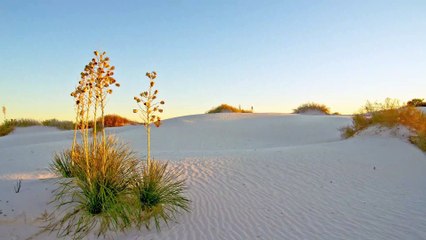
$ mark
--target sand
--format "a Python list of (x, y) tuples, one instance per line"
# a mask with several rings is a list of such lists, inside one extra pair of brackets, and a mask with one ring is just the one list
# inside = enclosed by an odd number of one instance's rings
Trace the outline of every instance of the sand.
[[(426, 155), (403, 139), (404, 135), (380, 134), (371, 131), (347, 140), (342, 140), (338, 129), (351, 123), (350, 117), (288, 114), (245, 114), (221, 113), (189, 116), (165, 120), (161, 127), (153, 130), (152, 153), (154, 158), (183, 168), (189, 189), (187, 194), (192, 201), (191, 212), (179, 215), (177, 221), (163, 226), (161, 233), (154, 230), (131, 230), (125, 234), (120, 233), (109, 236), (115, 239), (328, 239), (426, 239)], [(57, 239), (54, 234), (35, 235), (41, 222), (36, 219), (45, 211), (52, 211), (48, 205), (54, 185), (51, 180), (43, 180), (54, 177), (46, 170), (54, 152), (71, 146), (72, 131), (62, 131), (45, 127), (31, 127), (19, 130), (8, 136), (0, 138), (0, 239), (25, 239), (31, 236), (35, 239)], [(145, 152), (145, 137), (143, 126), (128, 126), (108, 130), (128, 143), (143, 156)], [(23, 179), (21, 192), (15, 193), (13, 189), (17, 178)]]

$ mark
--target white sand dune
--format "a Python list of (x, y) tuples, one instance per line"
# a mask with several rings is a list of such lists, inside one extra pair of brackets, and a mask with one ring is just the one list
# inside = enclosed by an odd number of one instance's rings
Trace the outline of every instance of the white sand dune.
[[(364, 134), (348, 140), (342, 140), (338, 129), (351, 123), (351, 118), (339, 116), (311, 116), (287, 114), (223, 114), (196, 115), (166, 120), (160, 128), (153, 130), (153, 155), (156, 159), (168, 161), (173, 165), (182, 167), (188, 180), (188, 195), (192, 201), (192, 212), (179, 215), (177, 221), (163, 227), (161, 232), (135, 229), (124, 234), (110, 235), (116, 239), (330, 239), (426, 239), (426, 155), (415, 147), (397, 137), (390, 135)], [(18, 132), (0, 139), (0, 239), (25, 239), (31, 236), (35, 239), (56, 239), (56, 235), (35, 235), (41, 222), (37, 219), (45, 210), (50, 211), (50, 207), (46, 205), (54, 188), (52, 181), (39, 179), (51, 177), (46, 170), (54, 152), (68, 147), (71, 143), (72, 131), (63, 132), (52, 130), (29, 128), (26, 133)], [(144, 128), (140, 126), (129, 126), (109, 130), (139, 151), (142, 157), (145, 151), (145, 141)], [(13, 189), (17, 177), (23, 179), (21, 193), (15, 193)]]

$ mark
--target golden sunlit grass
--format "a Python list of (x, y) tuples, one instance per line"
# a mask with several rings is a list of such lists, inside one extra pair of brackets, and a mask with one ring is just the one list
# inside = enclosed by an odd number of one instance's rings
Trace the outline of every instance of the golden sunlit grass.
[(55, 119), (53, 119), (45, 120), (41, 122), (37, 120), (31, 119), (11, 119), (9, 120), (5, 120), (3, 124), (0, 125), (0, 136), (5, 136), (9, 134), (14, 131), (16, 127), (24, 127), (39, 126), (56, 127), (57, 129), (64, 130), (72, 130), (74, 127), (74, 123), (70, 121), (62, 121)]
[(247, 110), (239, 108), (237, 108), (227, 104), (221, 104), (220, 106), (213, 108), (206, 113), (225, 113), (229, 112), (234, 113), (253, 113), (253, 111), (251, 110)]
[(352, 121), (352, 125), (342, 129), (342, 135), (344, 138), (348, 138), (371, 126), (377, 125), (391, 128), (400, 125), (404, 126), (413, 131), (416, 135), (410, 137), (410, 141), (424, 151), (426, 150), (426, 115), (418, 109), (412, 106), (401, 106), (398, 100), (388, 99), (387, 98), (384, 103), (372, 103), (368, 102), (360, 111), (360, 112), (354, 115)]
[[(301, 105), (295, 109), (294, 108), (293, 113), (297, 113), (298, 114), (302, 113), (317, 112), (328, 115), (330, 114), (330, 109), (326, 106), (327, 105), (310, 102), (311, 103), (306, 103)], [(336, 114), (338, 114), (337, 112)]]

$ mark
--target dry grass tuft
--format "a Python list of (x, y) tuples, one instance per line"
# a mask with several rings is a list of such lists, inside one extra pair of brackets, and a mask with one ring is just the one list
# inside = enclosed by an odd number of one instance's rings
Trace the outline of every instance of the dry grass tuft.
[(368, 102), (359, 113), (354, 115), (352, 121), (352, 125), (341, 129), (343, 138), (348, 138), (373, 125), (378, 125), (391, 128), (400, 125), (404, 126), (416, 133), (416, 135), (411, 137), (410, 141), (424, 151), (426, 150), (426, 116), (423, 112), (412, 106), (401, 106), (397, 100), (387, 98), (384, 103), (372, 103)]
[(312, 112), (316, 111), (327, 115), (331, 114), (330, 113), (330, 109), (326, 106), (325, 105), (311, 102), (310, 103), (306, 103), (301, 105), (295, 109), (294, 108), (293, 113), (298, 113), (296, 114)]
[(234, 113), (253, 113), (253, 111), (251, 110), (247, 110), (239, 108), (237, 108), (227, 104), (221, 104), (220, 106), (213, 108), (207, 112), (208, 114), (213, 113), (225, 113), (229, 112)]

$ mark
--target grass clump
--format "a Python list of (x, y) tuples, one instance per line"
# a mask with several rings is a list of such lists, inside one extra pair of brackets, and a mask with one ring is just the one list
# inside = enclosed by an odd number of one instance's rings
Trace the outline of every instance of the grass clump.
[(52, 163), (50, 163), (49, 168), (50, 171), (54, 173), (58, 176), (65, 178), (69, 178), (74, 177), (74, 174), (72, 169), (73, 165), (72, 155), (72, 151), (68, 150), (66, 150), (60, 153), (56, 153), (54, 156), (54, 159)]
[(300, 114), (313, 112), (328, 115), (330, 114), (330, 109), (326, 106), (327, 105), (310, 102), (311, 103), (306, 103), (301, 105), (295, 109), (294, 108), (293, 113)]
[(240, 108), (242, 107), (237, 108), (227, 104), (222, 104), (217, 107), (212, 108), (212, 109), (207, 112), (208, 114), (213, 113), (225, 113), (229, 112), (234, 113), (253, 113), (253, 110), (247, 110)]
[(74, 123), (71, 121), (62, 121), (55, 119), (48, 119), (50, 120), (45, 120), (41, 122), (43, 126), (51, 127), (55, 127), (61, 130), (70, 130), (74, 129)]
[(13, 131), (14, 131), (15, 127), (14, 123), (8, 120), (5, 120), (3, 124), (0, 125), (0, 136), (5, 136), (9, 134)]
[(89, 145), (92, 150), (89, 161), (86, 161), (84, 146), (76, 145), (72, 157), (72, 163), (67, 159), (70, 159), (71, 153), (59, 157), (64, 164), (54, 170), (62, 174), (65, 172), (69, 173), (74, 178), (68, 180), (63, 178), (59, 180), (59, 187), (54, 191), (55, 197), (52, 202), (56, 204), (58, 210), (72, 209), (72, 211), (65, 211), (64, 216), (58, 220), (52, 222), (45, 228), (51, 231), (57, 231), (57, 237), (64, 237), (70, 235), (75, 239), (79, 239), (83, 238), (92, 231), (98, 236), (104, 235), (108, 232), (122, 231), (131, 226), (135, 215), (134, 207), (137, 203), (131, 188), (134, 184), (135, 180), (138, 176), (137, 171), (138, 160), (135, 154), (125, 145), (118, 142), (114, 137), (109, 137), (105, 148), (100, 148), (93, 145)]
[(142, 222), (149, 230), (151, 219), (153, 219), (157, 230), (160, 230), (160, 221), (163, 220), (167, 225), (170, 220), (175, 220), (175, 214), (181, 211), (189, 211), (190, 200), (184, 196), (184, 191), (186, 190), (185, 181), (181, 176), (181, 171), (172, 171), (168, 168), (168, 164), (152, 160), (149, 166), (145, 165), (142, 176), (139, 181), (135, 189), (140, 203), (140, 208), (142, 211)]
[(348, 138), (371, 126), (377, 125), (390, 128), (400, 125), (407, 127), (416, 134), (410, 137), (410, 141), (424, 151), (426, 150), (426, 115), (415, 107), (407, 105), (405, 106), (400, 105), (398, 100), (387, 98), (384, 103), (373, 103), (369, 102), (356, 114), (352, 117), (352, 125), (341, 129), (343, 138)]

